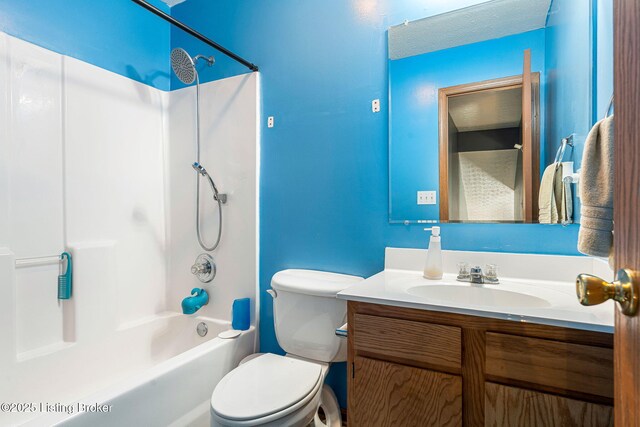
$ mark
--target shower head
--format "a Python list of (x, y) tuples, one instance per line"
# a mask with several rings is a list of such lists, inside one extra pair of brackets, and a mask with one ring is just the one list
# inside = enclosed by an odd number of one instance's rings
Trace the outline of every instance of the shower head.
[(183, 48), (174, 48), (171, 52), (170, 56), (172, 69), (180, 81), (181, 81), (185, 84), (190, 84), (195, 81), (197, 72), (195, 68), (195, 63), (189, 54)]
[(193, 169), (197, 172), (203, 176), (208, 176), (208, 174), (205, 168), (197, 162), (196, 162), (192, 164)]
[(195, 64), (199, 59), (205, 60), (210, 67), (215, 62), (213, 57), (207, 57), (203, 55), (198, 55), (193, 58), (182, 48), (174, 48), (171, 52), (170, 56), (172, 69), (180, 81), (186, 84), (191, 84), (197, 79), (197, 72)]

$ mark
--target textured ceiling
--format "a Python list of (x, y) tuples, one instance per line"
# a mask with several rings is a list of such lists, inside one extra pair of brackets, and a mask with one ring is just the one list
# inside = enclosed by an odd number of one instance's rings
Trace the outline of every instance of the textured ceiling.
[(545, 27), (546, 20), (551, 0), (495, 0), (391, 27), (388, 34), (389, 40), (389, 59), (397, 59), (506, 36), (533, 30)]
[(165, 3), (169, 6), (172, 7), (176, 5), (185, 1), (187, 0), (159, 0)]
[(449, 97), (449, 113), (459, 132), (515, 127), (519, 126), (522, 114), (522, 96), (520, 88), (496, 91), (484, 91), (461, 96)]

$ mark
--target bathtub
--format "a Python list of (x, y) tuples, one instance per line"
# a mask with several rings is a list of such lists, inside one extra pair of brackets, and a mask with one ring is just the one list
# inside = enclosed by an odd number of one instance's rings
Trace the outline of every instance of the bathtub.
[[(254, 352), (256, 332), (253, 327), (235, 338), (227, 339), (219, 338), (218, 333), (230, 329), (229, 322), (208, 318), (169, 313), (120, 329), (112, 336), (87, 348), (69, 346), (45, 358), (52, 372), (38, 383), (30, 395), (23, 385), (16, 393), (22, 394), (17, 401), (24, 404), (35, 404), (34, 411), (26, 414), (0, 414), (0, 425), (43, 426), (181, 426), (209, 426), (209, 401), (214, 387), (223, 376), (236, 366), (242, 358)], [(209, 329), (203, 338), (196, 331), (197, 325), (203, 321)], [(60, 358), (56, 366), (53, 356)], [(13, 396), (10, 401), (17, 402)]]

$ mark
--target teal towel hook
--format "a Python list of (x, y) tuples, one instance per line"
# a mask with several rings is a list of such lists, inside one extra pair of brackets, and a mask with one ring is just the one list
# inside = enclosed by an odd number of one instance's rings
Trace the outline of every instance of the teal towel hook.
[(71, 298), (72, 294), (72, 259), (71, 254), (67, 252), (63, 252), (60, 257), (63, 263), (66, 258), (67, 263), (66, 267), (66, 271), (58, 276), (58, 299), (66, 300)]

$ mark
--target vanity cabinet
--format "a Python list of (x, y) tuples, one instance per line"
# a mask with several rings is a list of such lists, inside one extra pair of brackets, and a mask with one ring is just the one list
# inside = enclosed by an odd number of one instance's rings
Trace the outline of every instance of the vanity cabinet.
[(611, 334), (456, 314), (348, 301), (348, 423), (350, 427), (377, 426), (613, 426), (613, 338)]

